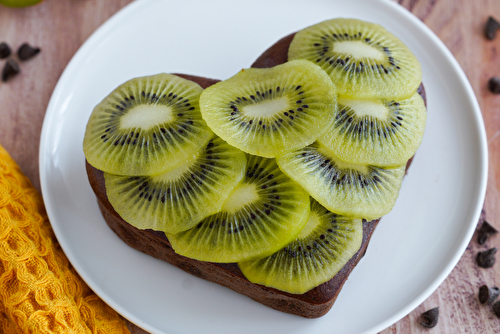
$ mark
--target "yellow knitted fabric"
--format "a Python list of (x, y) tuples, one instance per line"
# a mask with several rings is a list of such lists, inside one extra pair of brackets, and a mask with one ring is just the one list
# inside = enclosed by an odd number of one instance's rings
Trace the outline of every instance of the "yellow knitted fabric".
[(69, 333), (120, 334), (129, 332), (123, 319), (100, 299), (83, 281), (72, 268), (56, 240), (47, 217), (41, 197), (2, 146), (0, 144), (0, 333)]

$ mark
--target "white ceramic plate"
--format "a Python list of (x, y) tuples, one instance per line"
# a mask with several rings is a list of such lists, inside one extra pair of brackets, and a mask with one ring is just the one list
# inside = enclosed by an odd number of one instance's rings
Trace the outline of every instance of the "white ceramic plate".
[[(483, 122), (477, 102), (468, 81), (452, 55), (426, 26), (396, 3), (382, 0), (332, 0), (284, 1), (254, 0), (178, 1), (142, 0), (127, 6), (95, 32), (76, 54), (60, 78), (47, 110), (40, 145), (40, 174), (44, 200), (55, 232), (70, 261), (94, 291), (126, 318), (152, 333), (343, 333), (375, 333), (389, 326), (407, 314), (432, 293), (456, 265), (472, 236), (485, 194), (487, 170), (487, 147)], [(82, 144), (85, 126), (93, 107), (116, 86), (133, 77), (164, 72), (177, 72), (222, 79), (228, 78), (244, 67), (249, 67), (259, 54), (283, 36), (307, 26), (333, 17), (352, 17), (380, 23), (404, 41), (422, 63), (423, 79), (428, 95), (428, 123), (423, 143), (405, 180), (395, 209), (382, 220), (374, 235), (366, 255), (349, 278), (331, 311), (321, 319), (309, 320), (275, 311), (218, 285), (201, 280), (128, 247), (108, 228), (101, 216), (86, 177)]]

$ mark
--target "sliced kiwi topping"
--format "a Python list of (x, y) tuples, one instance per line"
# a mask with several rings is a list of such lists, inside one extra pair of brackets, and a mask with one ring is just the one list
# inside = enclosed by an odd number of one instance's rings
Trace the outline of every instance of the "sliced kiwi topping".
[(277, 159), (280, 168), (291, 178), (300, 184), (309, 194), (330, 211), (343, 215), (364, 218), (369, 220), (381, 217), (391, 211), (397, 199), (405, 171), (405, 165), (394, 167), (379, 167), (371, 165), (363, 165), (344, 162), (334, 155), (331, 150), (317, 142), (309, 146), (295, 151)]
[(311, 212), (307, 224), (296, 239), (275, 253), (265, 258), (251, 260), (237, 263), (247, 279), (251, 282), (294, 294), (302, 294), (334, 277), (338, 272), (360, 248), (363, 236), (363, 228), (361, 219), (340, 216), (329, 211), (313, 199), (311, 203)]
[(122, 176), (104, 173), (108, 199), (118, 214), (127, 222), (140, 229), (151, 229), (168, 233), (177, 233), (191, 228), (204, 218), (220, 210), (223, 204), (244, 176), (246, 163), (246, 158), (243, 152), (229, 145), (219, 138), (214, 136), (209, 142), (204, 149), (194, 160), (183, 163), (165, 173), (152, 176)]
[(419, 94), (415, 93), (410, 99), (401, 100), (373, 99), (362, 100), (339, 97), (339, 106), (335, 121), (335, 125), (331, 130), (317, 140), (329, 148), (342, 160), (360, 164), (371, 164), (381, 166), (398, 166), (406, 163), (415, 153), (422, 141), (426, 122), (426, 109), (423, 101)]
[(166, 171), (198, 154), (213, 134), (201, 117), (199, 109), (199, 97), (203, 89), (194, 82), (169, 74), (160, 74), (152, 76), (137, 78), (128, 81), (117, 88), (94, 108), (87, 125), (83, 145), (84, 152), (87, 160), (94, 167), (108, 173), (123, 175), (150, 175), (159, 174)]
[(254, 156), (248, 156), (246, 174), (242, 182), (236, 188), (223, 206), (221, 211), (203, 220), (190, 230), (174, 235), (168, 235), (168, 239), (177, 253), (197, 260), (213, 262), (236, 262), (256, 257), (270, 255), (294, 239), (306, 224), (310, 209), (309, 195), (297, 184), (281, 172), (274, 159), (270, 159)]
[(297, 33), (290, 44), (288, 56), (289, 60), (298, 59), (307, 59), (317, 64), (327, 72), (336, 86), (340, 95), (359, 98), (369, 98), (373, 97), (386, 98), (409, 98), (415, 93), (422, 79), (421, 68), (419, 62), (409, 49), (397, 38), (379, 25), (354, 19), (332, 19), (309, 27)]
[(322, 134), (329, 130), (333, 124), (336, 107), (336, 90), (330, 79), (320, 67), (308, 61), (298, 60), (267, 69), (245, 69), (229, 79), (207, 88), (201, 95), (200, 104), (202, 115), (212, 130), (230, 144), (248, 153), (265, 157), (276, 157), (286, 152), (306, 146), (313, 142)]

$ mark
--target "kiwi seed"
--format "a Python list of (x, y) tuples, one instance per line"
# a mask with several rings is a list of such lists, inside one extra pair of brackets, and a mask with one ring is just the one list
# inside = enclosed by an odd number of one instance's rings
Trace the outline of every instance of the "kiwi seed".
[(220, 212), (206, 218), (190, 230), (173, 235), (167, 235), (174, 250), (181, 255), (202, 261), (217, 262), (236, 262), (259, 256), (265, 256), (273, 253), (294, 239), (306, 224), (309, 215), (310, 205), (308, 194), (297, 184), (281, 172), (274, 160), (248, 155), (246, 173), (244, 179), (235, 189), (223, 206)]
[(363, 227), (361, 219), (340, 216), (327, 210), (316, 201), (312, 199), (310, 216), (306, 225), (296, 239), (275, 253), (267, 257), (237, 263), (247, 279), (251, 282), (263, 285), (294, 294), (302, 294), (319, 285), (330, 280), (349, 260), (360, 248), (363, 236)]
[(370, 165), (355, 164), (342, 161), (337, 157), (326, 147), (317, 142), (309, 146), (295, 151), (277, 159), (277, 162), (284, 173), (301, 185), (310, 195), (329, 210), (342, 215), (364, 218), (368, 220), (379, 218), (392, 210), (398, 196), (405, 170), (405, 165), (394, 167), (381, 167)]
[(340, 97), (338, 110), (333, 128), (317, 140), (330, 149), (334, 154), (344, 161), (360, 164), (370, 164), (380, 166), (399, 166), (406, 163), (415, 153), (422, 141), (426, 122), (426, 109), (423, 101), (419, 94), (415, 93), (411, 98), (402, 100), (370, 99), (360, 100)]
[(194, 82), (169, 74), (159, 74), (159, 75), (137, 78), (128, 81), (116, 89), (94, 108), (86, 128), (83, 147), (87, 161), (96, 168), (108, 173), (120, 175), (151, 175), (163, 173), (181, 163), (188, 161), (198, 154), (213, 134), (201, 117), (198, 100), (203, 88)]
[(418, 61), (408, 48), (397, 38), (379, 25), (359, 20), (339, 18), (322, 22), (299, 31), (294, 37), (290, 45), (288, 56), (289, 60), (300, 59), (307, 59), (317, 64), (327, 72), (337, 87), (339, 95), (357, 98), (409, 98), (415, 93), (422, 79), (421, 68)]
[(222, 138), (232, 145), (248, 153), (265, 157), (275, 157), (292, 150), (300, 148), (312, 143), (322, 134), (329, 130), (333, 124), (336, 107), (336, 90), (328, 76), (316, 65), (306, 60), (296, 60), (268, 69), (245, 69), (229, 79), (207, 88), (200, 97), (200, 105), (202, 116), (213, 131)]
[(162, 174), (151, 176), (122, 176), (105, 173), (106, 190), (109, 201), (120, 216), (130, 224), (140, 229), (151, 229), (168, 233), (177, 233), (193, 227), (202, 219), (219, 211), (222, 205), (242, 179), (244, 175), (246, 161), (245, 154), (239, 150), (227, 144), (218, 137), (213, 137), (195, 160), (182, 164), (171, 170)]

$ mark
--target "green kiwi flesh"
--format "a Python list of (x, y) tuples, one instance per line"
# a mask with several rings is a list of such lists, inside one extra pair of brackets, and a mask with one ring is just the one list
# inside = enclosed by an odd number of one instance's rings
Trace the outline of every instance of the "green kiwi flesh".
[(362, 219), (340, 216), (331, 212), (312, 199), (310, 216), (306, 225), (296, 239), (275, 253), (265, 258), (255, 259), (238, 263), (239, 268), (247, 279), (251, 282), (294, 294), (302, 294), (325, 282), (329, 281), (351, 258), (360, 248), (363, 237), (363, 226)]
[(151, 229), (168, 233), (177, 233), (191, 228), (204, 218), (218, 212), (233, 190), (243, 178), (245, 173), (246, 158), (243, 152), (229, 145), (215, 135), (208, 143), (200, 154), (193, 160), (182, 164), (162, 174), (151, 176), (124, 176), (104, 173), (107, 195), (110, 202), (117, 213), (130, 224), (140, 229)]
[(188, 231), (166, 235), (176, 253), (196, 260), (212, 262), (229, 263), (270, 255), (292, 241), (300, 232), (308, 220), (310, 209), (309, 195), (297, 184), (280, 171), (274, 159), (270, 159), (248, 155), (247, 160), (246, 176), (224, 204), (221, 211), (204, 219), (193, 228)]
[(409, 99), (400, 100), (374, 99), (368, 99), (362, 100), (339, 97), (338, 111), (335, 120), (335, 124), (333, 128), (318, 139), (320, 143), (332, 150), (341, 160), (359, 164), (370, 164), (380, 166), (398, 166), (407, 162), (415, 153), (422, 141), (426, 122), (427, 113), (423, 100), (417, 92)]
[(120, 175), (152, 175), (159, 174), (193, 158), (211, 138), (213, 134), (201, 117), (199, 109), (199, 96), (203, 90), (197, 83), (169, 74), (156, 75), (132, 79), (119, 86), (95, 107), (88, 122), (83, 143), (83, 149), (87, 160), (92, 166), (105, 172)]
[(337, 157), (327, 148), (317, 142), (309, 146), (295, 151), (277, 159), (278, 164), (284, 173), (301, 185), (310, 195), (329, 210), (340, 215), (358, 217), (370, 220), (379, 218), (391, 211), (397, 199), (405, 171), (405, 165), (394, 167), (379, 167), (371, 165), (364, 165), (345, 162)]
[(304, 60), (296, 60), (267, 69), (244, 69), (234, 76), (205, 89), (200, 98), (200, 106), (202, 115), (211, 129), (230, 144), (248, 153), (265, 157), (275, 157), (313, 143), (319, 136), (329, 130), (333, 124), (337, 97), (335, 88), (328, 76), (319, 66)]
[(301, 59), (307, 59), (317, 64), (326, 71), (337, 87), (339, 95), (356, 98), (409, 98), (415, 93), (420, 84), (422, 77), (420, 63), (408, 48), (399, 39), (377, 24), (354, 19), (347, 19), (339, 18), (322, 22), (299, 31), (294, 37), (290, 45), (288, 55), (288, 60)]

